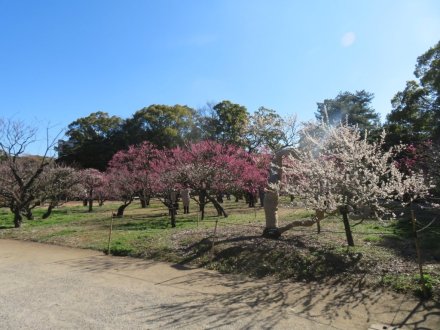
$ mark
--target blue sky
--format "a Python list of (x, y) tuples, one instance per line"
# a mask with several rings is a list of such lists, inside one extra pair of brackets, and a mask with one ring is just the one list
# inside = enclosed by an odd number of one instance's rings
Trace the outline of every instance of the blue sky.
[(285, 116), (296, 112), (301, 120), (313, 119), (317, 101), (334, 97), (341, 91), (366, 90), (375, 94), (373, 106), (384, 118), (390, 110), (390, 100), (396, 92), (403, 89), (406, 81), (412, 79), (416, 58), (440, 40), (440, 1), (370, 0), (272, 1), (244, 0), (146, 0), (140, 1), (84, 0), (0, 0), (0, 116), (24, 120), (44, 128), (49, 123), (61, 128), (78, 118), (99, 110), (126, 118), (142, 107), (152, 104), (184, 104), (196, 108), (226, 99), (244, 105), (251, 113), (261, 106), (274, 109)]

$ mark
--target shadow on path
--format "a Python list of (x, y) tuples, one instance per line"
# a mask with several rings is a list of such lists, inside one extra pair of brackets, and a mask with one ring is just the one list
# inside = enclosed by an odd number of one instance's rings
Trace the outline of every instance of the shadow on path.
[(352, 285), (346, 285), (342, 279), (310, 283), (279, 281), (269, 278), (255, 280), (242, 276), (223, 275), (218, 273), (201, 269), (195, 269), (179, 265), (169, 265), (162, 263), (118, 257), (96, 256), (86, 258), (61, 261), (56, 263), (65, 265), (77, 271), (90, 272), (106, 272), (136, 280), (146, 281), (159, 287), (175, 290), (175, 300), (169, 303), (159, 304), (145, 309), (139, 306), (120, 315), (130, 314), (147, 325), (151, 322), (170, 328), (178, 326), (192, 328), (209, 320), (210, 328), (241, 325), (242, 330), (252, 327), (265, 328), (285, 328), (290, 317), (300, 318), (307, 322), (313, 321), (318, 328), (355, 329), (364, 329), (374, 322), (419, 329), (436, 329), (440, 323), (440, 306), (432, 302), (418, 302), (410, 297), (382, 290), (364, 289), (365, 283), (363, 278)]

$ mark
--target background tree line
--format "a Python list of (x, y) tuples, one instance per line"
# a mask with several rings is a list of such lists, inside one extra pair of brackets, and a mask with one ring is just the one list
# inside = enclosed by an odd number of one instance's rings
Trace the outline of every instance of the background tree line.
[(293, 145), (294, 141), (296, 120), (292, 118), (283, 118), (273, 110), (261, 107), (252, 116), (244, 106), (226, 100), (214, 105), (208, 105), (202, 109), (196, 110), (187, 106), (177, 105), (151, 105), (135, 112), (130, 118), (124, 119), (101, 111), (92, 113), (86, 117), (77, 119), (69, 125), (66, 134), (67, 139), (59, 142), (57, 149), (60, 162), (78, 167), (104, 170), (112, 157), (117, 151), (127, 149), (131, 145), (137, 145), (147, 141), (162, 149), (172, 148), (194, 142), (209, 140), (223, 144), (227, 144), (244, 147), (249, 151), (254, 151), (264, 147), (275, 149)]
[[(249, 151), (254, 151), (264, 148), (275, 150), (295, 145), (298, 137), (296, 133), (297, 123), (295, 117), (285, 118), (281, 116), (274, 110), (261, 107), (251, 114), (245, 106), (225, 100), (217, 104), (209, 104), (205, 108), (196, 110), (184, 105), (151, 105), (137, 111), (129, 118), (124, 119), (101, 111), (95, 112), (86, 117), (77, 119), (68, 126), (65, 140), (61, 140), (57, 149), (60, 162), (82, 168), (93, 168), (104, 170), (112, 157), (118, 150), (126, 150), (131, 145), (137, 145), (145, 141), (152, 143), (160, 149), (171, 148), (193, 142), (211, 140), (224, 144), (230, 144), (243, 147)], [(416, 79), (408, 81), (404, 89), (396, 93), (391, 102), (392, 109), (382, 125), (379, 115), (371, 105), (374, 95), (364, 90), (352, 92), (340, 92), (334, 99), (327, 99), (317, 103), (316, 120), (326, 119), (330, 123), (344, 122), (350, 125), (356, 125), (362, 130), (377, 131), (370, 138), (378, 137), (383, 128), (388, 132), (386, 144), (388, 148), (401, 142), (414, 145), (423, 149), (428, 141), (431, 148), (437, 148), (440, 140), (440, 42), (418, 58), (414, 73)]]

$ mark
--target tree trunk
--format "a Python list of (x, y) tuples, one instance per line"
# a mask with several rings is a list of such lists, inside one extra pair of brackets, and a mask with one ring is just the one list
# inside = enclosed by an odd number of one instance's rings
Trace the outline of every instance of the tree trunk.
[(259, 190), (260, 206), (263, 207), (264, 207), (264, 203), (265, 193), (263, 189), (261, 189)]
[[(264, 198), (264, 206), (266, 222), (266, 227), (263, 233), (263, 237), (274, 238), (279, 238), (282, 233), (278, 227), (278, 217), (277, 213), (279, 200), (278, 192), (275, 190), (266, 190)], [(268, 183), (273, 183), (275, 184), (280, 182), (282, 175), (282, 170), (283, 166), (282, 161), (283, 156), (294, 153), (291, 149), (281, 149), (275, 153), (270, 170), (269, 174)]]
[(214, 204), (214, 208), (215, 207), (217, 212), (217, 216), (221, 216), (222, 214), (222, 213), (221, 209)]
[(52, 204), (49, 204), (47, 211), (43, 214), (42, 219), (47, 219), (51, 214), (54, 207)]
[(319, 234), (321, 232), (321, 228), (320, 224), (321, 220), (323, 220), (325, 216), (325, 212), (321, 210), (315, 210), (315, 215), (317, 226), (317, 233)]
[(253, 208), (255, 205), (255, 198), (253, 194), (252, 193), (248, 193), (248, 204), (250, 208)]
[(141, 205), (141, 208), (147, 208), (145, 207), (149, 206), (150, 202), (150, 196), (144, 192), (142, 192), (139, 196), (140, 201)]
[(144, 197), (141, 196), (139, 199), (140, 199), (141, 207), (142, 208), (146, 208), (147, 206), (146, 202), (144, 198)]
[(203, 189), (199, 194), (199, 209), (201, 213), (201, 220), (204, 220), (205, 211), (206, 199), (206, 193)]
[(176, 211), (173, 204), (169, 198), (168, 200), (168, 196), (163, 199), (163, 201), (161, 198), (161, 201), (168, 209), (172, 227), (176, 227)]
[(127, 203), (125, 203), (118, 208), (116, 216), (119, 217), (123, 217), (125, 209), (127, 209), (125, 208), (131, 204), (131, 201)]
[(217, 200), (208, 195), (207, 196), (207, 197), (213, 204), (217, 211), (219, 217), (223, 215), (225, 218), (229, 216), (228, 215), (224, 209)]
[(93, 210), (93, 199), (89, 199), (88, 202), (88, 212), (92, 212)]
[(280, 233), (281, 234), (293, 228), (298, 227), (309, 227), (315, 224), (317, 222), (313, 219), (301, 219), (303, 220), (298, 220), (288, 224), (282, 227), (278, 228), (278, 229)]
[(200, 204), (201, 220), (204, 220), (205, 214), (205, 204)]
[(352, 235), (351, 228), (349, 223), (348, 214), (348, 210), (346, 206), (344, 207), (342, 207), (340, 211), (342, 215), (343, 219), (344, 227), (346, 235), (348, 245), (350, 246), (354, 246), (354, 241)]
[(293, 202), (294, 200), (294, 195), (290, 195), (290, 202)]
[(86, 207), (88, 206), (88, 199), (84, 199), (83, 202), (83, 206)]
[(34, 220), (34, 215), (33, 217), (32, 210), (30, 208), (26, 208), (24, 213), (24, 217), (25, 216), (27, 220)]
[(17, 208), (15, 209), (14, 210), (14, 224), (15, 228), (20, 228), (22, 223), (22, 217), (19, 209)]
[(176, 211), (174, 206), (175, 205), (171, 203), (171, 205), (169, 209), (171, 218), (171, 225), (174, 229), (176, 226)]
[(278, 193), (275, 191), (269, 190), (265, 192), (264, 205), (265, 216), (266, 222), (266, 226), (263, 232), (263, 236), (267, 238), (271, 238), (276, 239), (281, 236), (281, 232), (278, 226), (278, 213), (277, 215), (278, 207)]
[(223, 194), (217, 194), (216, 199), (218, 203), (223, 203), (224, 202), (223, 199)]

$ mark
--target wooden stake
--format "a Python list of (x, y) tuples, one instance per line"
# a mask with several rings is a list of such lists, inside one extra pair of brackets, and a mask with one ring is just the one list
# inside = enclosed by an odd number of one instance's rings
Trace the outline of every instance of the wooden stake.
[(110, 255), (110, 248), (111, 240), (112, 232), (112, 228), (114, 216), (112, 213), (111, 220), (109, 231), (108, 245), (107, 250), (107, 254)]
[(417, 257), (418, 264), (422, 291), (425, 298), (428, 292), (427, 291), (423, 270), (423, 267), (420, 248), (417, 230), (416, 225), (416, 221), (414, 213), (414, 210), (411, 210), (411, 219), (412, 223), (415, 242)]
[(324, 219), (325, 215), (324, 211), (319, 210), (315, 210), (315, 214), (317, 226), (317, 233), (319, 234), (321, 231), (320, 221), (323, 219)]
[(218, 219), (217, 217), (215, 224), (214, 233), (212, 242), (211, 251), (211, 261), (212, 261), (214, 256), (214, 252), (216, 236), (217, 229), (218, 223)]

